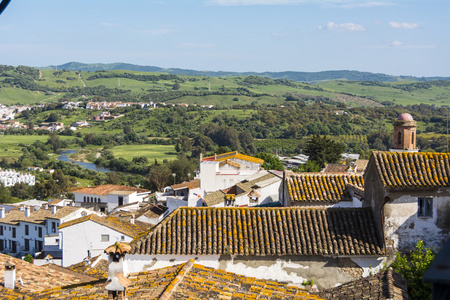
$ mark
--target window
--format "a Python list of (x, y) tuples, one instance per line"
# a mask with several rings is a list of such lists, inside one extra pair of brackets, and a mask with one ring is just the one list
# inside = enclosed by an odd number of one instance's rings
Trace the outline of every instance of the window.
[(5, 250), (4, 247), (4, 241), (2, 240), (0, 240), (0, 252), (3, 252)]
[(121, 237), (121, 241), (125, 241), (125, 236), (122, 235)]
[(411, 139), (411, 144), (414, 144), (414, 132), (412, 132)]
[(42, 238), (43, 234), (42, 235), (43, 231), (42, 233), (42, 227), (39, 227), (38, 233), (38, 237), (41, 238)]
[(425, 197), (427, 198), (418, 198), (418, 217), (424, 217), (429, 218), (433, 217), (433, 198), (429, 197)]
[(29, 235), (29, 225), (25, 225), (25, 235)]
[(57, 225), (56, 222), (52, 222), (52, 233), (56, 233), (56, 229)]
[(86, 196), (83, 197), (83, 202), (86, 202)]
[(3, 235), (3, 226), (0, 226), (0, 235)]
[(25, 242), (24, 251), (30, 251), (30, 241), (29, 239), (25, 239)]
[(102, 234), (101, 237), (101, 242), (109, 242), (109, 235), (107, 234)]
[(15, 238), (16, 238), (16, 228), (13, 227), (12, 230), (12, 237)]
[(123, 205), (123, 196), (119, 196), (118, 199), (118, 205), (121, 206)]

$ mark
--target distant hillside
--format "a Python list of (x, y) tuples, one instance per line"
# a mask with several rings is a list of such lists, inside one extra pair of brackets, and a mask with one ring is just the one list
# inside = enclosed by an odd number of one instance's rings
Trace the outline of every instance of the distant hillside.
[(256, 75), (276, 79), (287, 79), (302, 82), (314, 83), (335, 80), (364, 81), (392, 82), (403, 81), (420, 81), (443, 80), (450, 80), (450, 77), (424, 77), (402, 76), (394, 76), (385, 74), (345, 70), (314, 72), (296, 72), (292, 71), (280, 72), (264, 72), (260, 73), (254, 72), (237, 72), (215, 71), (202, 71), (186, 69), (181, 69), (175, 68), (167, 69), (154, 66), (145, 66), (123, 63), (119, 63), (103, 64), (99, 63), (95, 64), (87, 64), (75, 62), (71, 62), (62, 65), (43, 67), (38, 69), (47, 70), (60, 70), (65, 69), (71, 71), (90, 71), (92, 72), (100, 70), (122, 70), (148, 72), (159, 72), (179, 75), (218, 77), (243, 76)]

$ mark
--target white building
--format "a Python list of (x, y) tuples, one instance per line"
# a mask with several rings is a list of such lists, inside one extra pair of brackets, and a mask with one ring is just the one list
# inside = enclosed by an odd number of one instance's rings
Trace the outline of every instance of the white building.
[(212, 192), (230, 187), (250, 176), (261, 172), (261, 166), (265, 162), (261, 159), (241, 154), (236, 151), (213, 156), (202, 158), (201, 156), (200, 171), (200, 189), (202, 196)]
[(22, 182), (26, 183), (27, 185), (34, 186), (35, 184), (35, 176), (27, 173), (21, 173), (17, 172), (14, 170), (1, 170), (0, 173), (0, 181), (5, 187), (9, 187)]
[(218, 207), (233, 206), (235, 207), (268, 205), (279, 202), (279, 195), (282, 195), (282, 173), (278, 174), (274, 171), (262, 171), (262, 172), (249, 177), (231, 187), (224, 190), (220, 190), (206, 195), (203, 199), (206, 205), (210, 207)]
[[(93, 211), (78, 207), (71, 206), (59, 207), (53, 206), (49, 207), (29, 206), (22, 206), (18, 208), (10, 210), (6, 213), (4, 208), (0, 206), (0, 252), (15, 254), (22, 254), (29, 253), (33, 254), (43, 251), (45, 247), (44, 243), (47, 237), (51, 236), (58, 236), (58, 226), (63, 223), (82, 216), (94, 213)], [(52, 256), (57, 257), (57, 253), (52, 251)], [(56, 237), (55, 237), (52, 243), (58, 242)]]
[(130, 222), (126, 222), (112, 216), (106, 217), (99, 217), (95, 215), (89, 215), (63, 224), (59, 227), (61, 243), (60, 248), (62, 251), (62, 266), (66, 267), (81, 261), (87, 256), (92, 257), (102, 254), (108, 246), (117, 242), (131, 242), (136, 235), (146, 230), (148, 227), (134, 224)]
[(142, 202), (152, 191), (128, 186), (114, 185), (109, 184), (95, 187), (89, 187), (76, 190), (72, 192), (75, 196), (75, 201), (76, 205), (84, 207), (91, 207), (102, 212), (110, 212), (116, 207), (133, 203)]
[(202, 206), (202, 200), (200, 188), (200, 179), (195, 179), (191, 181), (173, 185), (165, 188), (163, 192), (161, 193), (156, 192), (155, 194), (156, 200), (158, 204), (162, 204), (168, 207), (168, 214), (174, 210), (178, 207), (187, 206), (191, 207)]

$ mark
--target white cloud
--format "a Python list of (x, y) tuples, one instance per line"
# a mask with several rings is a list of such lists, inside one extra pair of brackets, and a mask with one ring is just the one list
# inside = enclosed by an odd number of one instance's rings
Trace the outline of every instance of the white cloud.
[(398, 41), (393, 41), (391, 44), (391, 46), (396, 47), (401, 46), (404, 44), (402, 42)]
[(415, 29), (419, 27), (420, 26), (416, 23), (398, 22), (391, 21), (390, 23), (389, 21), (389, 25), (394, 28), (411, 29)]
[(102, 26), (109, 27), (118, 27), (121, 25), (112, 23), (104, 22), (99, 24)]
[(336, 24), (332, 22), (327, 22), (329, 23), (325, 26), (319, 26), (319, 29), (324, 29), (332, 31), (341, 31), (339, 32), (348, 31), (364, 31), (365, 29), (362, 25), (351, 23), (346, 23)]
[(396, 5), (394, 3), (390, 2), (365, 2), (363, 3), (355, 3), (341, 4), (340, 6), (344, 8), (352, 8), (365, 7), (369, 8), (374, 7), (383, 7)]

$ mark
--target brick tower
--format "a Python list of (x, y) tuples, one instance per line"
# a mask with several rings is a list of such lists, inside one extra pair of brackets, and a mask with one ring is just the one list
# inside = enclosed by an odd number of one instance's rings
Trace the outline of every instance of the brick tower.
[(418, 149), (416, 147), (416, 140), (417, 138), (416, 133), (416, 129), (417, 125), (413, 118), (410, 114), (406, 113), (401, 113), (397, 119), (394, 123), (394, 138), (393, 143), (395, 148), (390, 151), (399, 151), (418, 152)]

